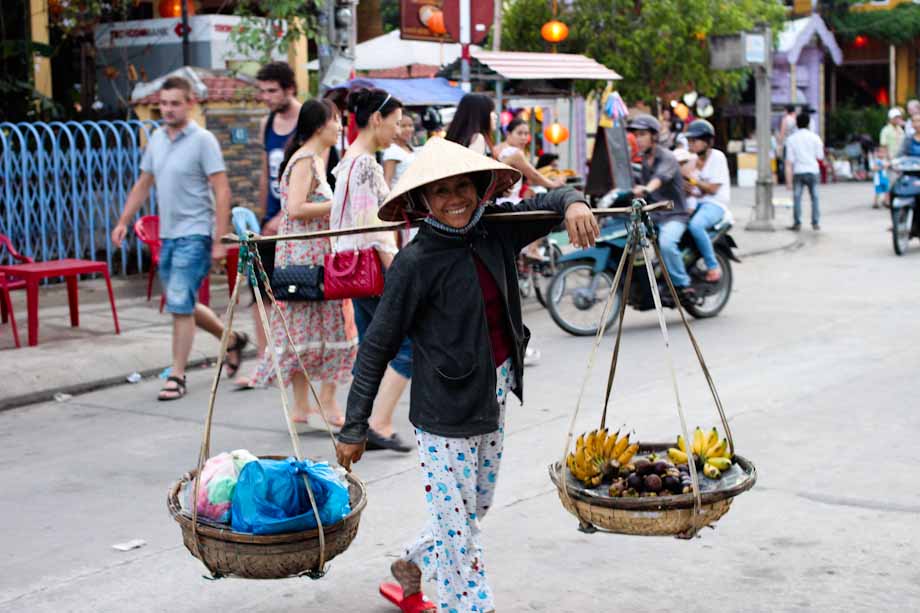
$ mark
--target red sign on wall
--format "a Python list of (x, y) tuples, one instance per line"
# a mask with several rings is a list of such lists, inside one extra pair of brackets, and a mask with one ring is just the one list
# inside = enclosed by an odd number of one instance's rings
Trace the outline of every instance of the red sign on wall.
[(422, 20), (432, 8), (441, 11), (444, 4), (444, 0), (400, 0), (400, 22), (401, 38), (405, 40), (415, 40), (445, 42), (451, 42), (448, 33), (438, 34), (431, 31)]

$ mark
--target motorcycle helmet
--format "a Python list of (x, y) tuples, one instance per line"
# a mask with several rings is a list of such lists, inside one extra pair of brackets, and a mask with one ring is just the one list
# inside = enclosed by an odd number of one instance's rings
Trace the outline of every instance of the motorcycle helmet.
[(709, 121), (702, 119), (697, 119), (690, 123), (685, 134), (688, 139), (713, 139), (715, 135), (715, 129)]
[(660, 123), (655, 117), (649, 114), (639, 114), (629, 120), (627, 126), (627, 131), (638, 130), (645, 130), (657, 134), (660, 130)]

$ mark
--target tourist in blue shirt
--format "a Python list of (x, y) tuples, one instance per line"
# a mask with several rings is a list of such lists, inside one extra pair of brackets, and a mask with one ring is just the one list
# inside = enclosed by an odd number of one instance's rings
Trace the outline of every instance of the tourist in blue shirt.
[[(222, 337), (224, 330), (222, 322), (210, 308), (197, 302), (198, 289), (210, 271), (212, 261), (226, 258), (226, 247), (212, 238), (227, 233), (230, 215), (230, 188), (219, 144), (215, 136), (188, 118), (194, 105), (191, 83), (180, 77), (170, 77), (165, 80), (159, 93), (159, 103), (163, 124), (151, 136), (140, 164), (141, 174), (128, 196), (121, 216), (112, 233), (112, 242), (120, 248), (127, 233), (127, 228), (149, 196), (151, 186), (156, 188), (159, 219), (159, 236), (162, 242), (158, 269), (166, 300), (166, 310), (173, 316), (172, 362), (170, 375), (158, 396), (160, 400), (180, 399), (186, 392), (185, 372), (197, 325), (218, 338)], [(234, 332), (228, 348), (226, 368), (231, 377), (238, 370), (248, 338), (244, 333)]]

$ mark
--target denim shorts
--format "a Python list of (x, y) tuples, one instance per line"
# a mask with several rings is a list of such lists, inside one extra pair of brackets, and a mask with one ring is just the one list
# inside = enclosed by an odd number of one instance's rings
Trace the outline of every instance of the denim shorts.
[(187, 315), (193, 312), (199, 288), (210, 270), (212, 242), (211, 236), (193, 235), (174, 239), (163, 239), (158, 267), (160, 279), (166, 298), (166, 311), (175, 314)]

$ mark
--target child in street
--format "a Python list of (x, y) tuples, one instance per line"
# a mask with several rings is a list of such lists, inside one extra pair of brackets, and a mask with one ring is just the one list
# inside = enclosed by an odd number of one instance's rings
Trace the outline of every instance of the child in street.
[(888, 167), (889, 167), (887, 146), (881, 145), (874, 152), (872, 162), (873, 178), (875, 194), (872, 208), (877, 209), (883, 206), (888, 206), (888, 194), (889, 186)]

